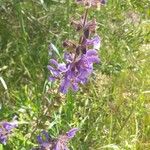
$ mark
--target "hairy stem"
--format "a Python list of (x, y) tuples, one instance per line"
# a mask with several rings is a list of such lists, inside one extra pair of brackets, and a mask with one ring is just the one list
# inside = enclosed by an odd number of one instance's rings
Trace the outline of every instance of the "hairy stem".
[(88, 11), (88, 7), (85, 11), (85, 14), (83, 23), (83, 27), (84, 27), (87, 20)]
[[(83, 21), (83, 26), (82, 24), (83, 28), (84, 29), (87, 19), (88, 11), (88, 7), (85, 11), (85, 13)], [(82, 40), (83, 35), (82, 34), (79, 40), (79, 46), (81, 44), (83, 39)], [(74, 63), (76, 59), (78, 55), (79, 54), (75, 53), (74, 59)]]

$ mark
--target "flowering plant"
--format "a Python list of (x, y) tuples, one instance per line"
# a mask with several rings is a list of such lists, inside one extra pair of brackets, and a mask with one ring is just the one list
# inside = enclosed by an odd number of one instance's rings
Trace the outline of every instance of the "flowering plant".
[(0, 122), (0, 143), (1, 143), (5, 145), (8, 139), (8, 138), (11, 134), (13, 130), (13, 129), (17, 127), (17, 122)]
[[(80, 20), (72, 20), (70, 24), (74, 27), (77, 32), (80, 32), (80, 36), (77, 43), (71, 40), (66, 40), (63, 42), (63, 46), (65, 50), (63, 58), (64, 62), (60, 63), (55, 59), (51, 58), (47, 67), (51, 74), (49, 77), (49, 81), (53, 82), (57, 80), (59, 80), (60, 83), (59, 90), (61, 93), (66, 94), (70, 89), (74, 91), (78, 91), (79, 89), (79, 85), (87, 83), (90, 76), (93, 72), (93, 65), (100, 62), (100, 59), (98, 55), (98, 51), (100, 47), (101, 43), (101, 38), (96, 34), (97, 24), (96, 19), (90, 20), (88, 20), (88, 10), (92, 7), (98, 7), (101, 5), (105, 4), (106, 0), (76, 0), (76, 3), (85, 6), (85, 11), (82, 16)], [(38, 141), (38, 146), (37, 148), (33, 148), (33, 150), (69, 150), (68, 147), (68, 143), (75, 135), (78, 130), (78, 128), (73, 128), (67, 132), (66, 133), (59, 136), (55, 139), (50, 137), (46, 131), (42, 131), (42, 133), (37, 137)], [(14, 128), (16, 128), (18, 123), (16, 122), (1, 122), (0, 125), (0, 143), (5, 144), (7, 144), (6, 143)]]
[(78, 128), (72, 128), (72, 129), (65, 133), (66, 134), (61, 135), (56, 139), (54, 139), (50, 138), (50, 137), (46, 131), (42, 131), (41, 136), (40, 134), (37, 138), (39, 145), (39, 147), (35, 148), (32, 149), (35, 150), (68, 150), (67, 144), (75, 135), (78, 130)]
[[(101, 62), (98, 56), (98, 51), (100, 47), (101, 41), (100, 37), (96, 34), (96, 30), (97, 24), (95, 19), (88, 21), (88, 16), (87, 18), (89, 8), (86, 8), (84, 14), (79, 21), (77, 21), (73, 20), (71, 23), (79, 33), (81, 30), (82, 34), (79, 38), (79, 42), (74, 42), (70, 40), (67, 40), (63, 42), (63, 46), (68, 50), (69, 48), (69, 53), (67, 50), (64, 54), (64, 62), (62, 63), (58, 63), (58, 61), (54, 59), (50, 59), (50, 63), (48, 66), (49, 71), (51, 72), (51, 76), (49, 78), (50, 81), (53, 82), (57, 79), (60, 81), (60, 85), (59, 90), (61, 93), (66, 94), (70, 88), (74, 91), (78, 91), (79, 87), (79, 84), (85, 84), (88, 80), (89, 76), (92, 74), (93, 70), (93, 64)], [(80, 3), (84, 5), (88, 5), (89, 7), (96, 6), (100, 5), (105, 3), (105, 1), (99, 0), (78, 0), (75, 2)], [(91, 35), (93, 36), (91, 39)]]

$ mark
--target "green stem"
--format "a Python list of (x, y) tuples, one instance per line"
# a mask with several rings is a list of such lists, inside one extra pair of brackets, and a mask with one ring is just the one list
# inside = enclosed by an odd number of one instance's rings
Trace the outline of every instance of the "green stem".
[(110, 125), (109, 138), (109, 144), (111, 144), (112, 135), (113, 125), (113, 116), (111, 112), (110, 121)]
[(70, 122), (72, 120), (73, 116), (74, 102), (74, 99), (73, 94), (71, 90), (70, 89), (67, 95), (67, 106), (66, 113), (67, 117), (66, 115), (68, 122)]
[(134, 109), (132, 109), (132, 110), (124, 122), (124, 123), (121, 127), (119, 131), (117, 133), (115, 137), (116, 139), (119, 134), (123, 129), (126, 125), (127, 123), (134, 111)]
[[(67, 21), (69, 24), (70, 18), (70, 0), (67, 0)], [(70, 27), (71, 26), (67, 27), (68, 31), (68, 39), (70, 36)]]
[[(83, 29), (85, 25), (86, 24), (88, 12), (88, 7), (85, 11), (85, 13), (83, 23)], [(78, 55), (77, 54), (76, 52), (74, 58), (74, 63)], [(79, 45), (80, 45), (82, 41), (81, 42), (82, 38), (82, 35), (79, 40)]]
[(83, 27), (84, 27), (87, 20), (88, 10), (87, 8), (85, 11), (85, 14), (83, 23)]

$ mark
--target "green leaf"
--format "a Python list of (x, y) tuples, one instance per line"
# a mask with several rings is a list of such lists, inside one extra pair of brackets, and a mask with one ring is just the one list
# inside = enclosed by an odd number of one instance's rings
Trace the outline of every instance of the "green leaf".
[(5, 90), (7, 90), (8, 89), (6, 83), (2, 77), (0, 77), (0, 80)]
[[(59, 51), (54, 44), (53, 45), (51, 42), (50, 47), (59, 57), (61, 57)], [(52, 51), (52, 53), (53, 53), (53, 52)]]

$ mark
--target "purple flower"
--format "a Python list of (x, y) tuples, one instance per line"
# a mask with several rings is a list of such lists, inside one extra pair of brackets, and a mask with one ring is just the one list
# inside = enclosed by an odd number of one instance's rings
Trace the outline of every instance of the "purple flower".
[(38, 148), (34, 148), (31, 150), (49, 150), (47, 149), (51, 150), (53, 147), (53, 140), (51, 140), (51, 139), (46, 131), (42, 131), (40, 136), (39, 134), (37, 137), (37, 138), (39, 146)]
[(88, 50), (86, 54), (82, 55), (82, 58), (79, 60), (77, 65), (78, 65), (79, 74), (78, 75), (79, 80), (80, 78), (80, 83), (84, 84), (88, 79), (88, 78), (91, 74), (93, 71), (93, 64), (95, 63), (99, 63), (100, 61), (99, 57), (98, 59), (98, 54), (96, 50)]
[(101, 42), (101, 40), (99, 36), (96, 36), (92, 39), (86, 39), (85, 45), (89, 46), (93, 46), (93, 49), (99, 50)]
[(67, 93), (69, 88), (70, 88), (74, 91), (77, 91), (79, 87), (78, 86), (79, 81), (77, 76), (75, 72), (75, 71), (70, 69), (70, 70), (67, 71), (64, 78), (61, 83), (60, 88), (60, 92), (65, 93), (63, 94)]
[(79, 87), (79, 84), (84, 84), (88, 81), (88, 77), (92, 74), (93, 70), (93, 64), (95, 63), (99, 63), (100, 61), (97, 50), (100, 48), (100, 37), (98, 36), (96, 36), (92, 39), (86, 39), (84, 45), (88, 47), (92, 47), (94, 49), (87, 50), (85, 54), (81, 53), (80, 55), (76, 55), (76, 57), (74, 53), (66, 53), (64, 54), (64, 58), (66, 62), (66, 65), (65, 63), (61, 63), (59, 64), (56, 60), (52, 59), (50, 61), (51, 66), (50, 64), (48, 67), (52, 75), (52, 76), (49, 77), (49, 80), (53, 82), (54, 81), (57, 79), (61, 80), (60, 81), (60, 89), (59, 87), (60, 92), (66, 94), (70, 88), (71, 89), (74, 91), (78, 91)]
[(8, 137), (11, 133), (14, 128), (17, 127), (17, 122), (1, 122), (0, 125), (0, 143), (4, 144), (5, 145), (7, 141)]
[(71, 139), (75, 136), (76, 132), (80, 129), (76, 128), (74, 128), (72, 129), (65, 133), (67, 134), (64, 135), (60, 135), (58, 139), (57, 140), (54, 150), (69, 150), (68, 146), (67, 145), (67, 144), (69, 141)]
[(67, 146), (68, 143), (70, 139), (72, 139), (75, 135), (78, 130), (78, 128), (74, 128), (70, 130), (63, 135), (61, 135), (56, 139), (51, 139), (46, 131), (42, 131), (41, 136), (40, 134), (37, 138), (39, 146), (39, 147), (31, 149), (34, 150), (69, 150)]
[[(48, 68), (52, 75), (53, 76), (49, 77), (50, 82), (51, 81), (55, 81), (55, 79), (59, 78), (61, 75), (62, 74), (66, 72), (67, 71), (66, 64), (65, 63), (61, 63), (59, 64), (56, 60), (52, 59), (51, 58), (50, 63), (51, 65), (48, 65)], [(52, 64), (54, 66), (51, 66)]]
[(70, 139), (74, 137), (77, 131), (79, 131), (79, 129), (77, 128), (73, 128), (67, 132), (66, 133), (67, 137)]

